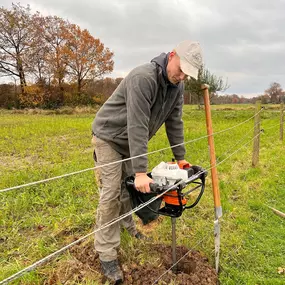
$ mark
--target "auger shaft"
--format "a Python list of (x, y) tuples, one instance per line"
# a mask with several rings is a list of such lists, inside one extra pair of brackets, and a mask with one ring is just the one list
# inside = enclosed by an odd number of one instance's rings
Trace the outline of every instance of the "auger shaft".
[(176, 250), (176, 219), (175, 217), (171, 217), (172, 229), (172, 260), (174, 266), (173, 266), (172, 270), (175, 274), (177, 271), (177, 265), (174, 265), (177, 261)]

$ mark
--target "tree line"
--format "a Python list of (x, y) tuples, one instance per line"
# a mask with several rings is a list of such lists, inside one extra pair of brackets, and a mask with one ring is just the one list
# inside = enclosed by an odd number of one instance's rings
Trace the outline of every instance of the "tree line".
[[(80, 97), (80, 101), (76, 100), (76, 91), (74, 94), (74, 84), (64, 84), (64, 100), (63, 104), (71, 106), (80, 105), (102, 105), (112, 94), (123, 79), (124, 78), (113, 78), (107, 77), (105, 78), (88, 80), (84, 86), (84, 96)], [(211, 104), (219, 105), (220, 104), (253, 104), (258, 100), (260, 100), (262, 104), (270, 104), (268, 103), (278, 104), (285, 101), (285, 93), (279, 83), (273, 82), (268, 89), (265, 90), (263, 95), (256, 96), (251, 98), (247, 98), (234, 94), (219, 95), (210, 88), (210, 96)], [(0, 84), (0, 108), (17, 108), (28, 107), (22, 105), (20, 101), (21, 91), (20, 85), (13, 83), (7, 83), (3, 84)], [(203, 97), (199, 87), (201, 82), (191, 84), (191, 79), (185, 79), (184, 104), (189, 104), (201, 106), (203, 103)], [(56, 99), (55, 97), (54, 100), (28, 106), (29, 107), (50, 108), (55, 108), (54, 103)], [(219, 90), (223, 89), (226, 85), (217, 86)]]
[[(13, 108), (33, 107), (48, 108), (55, 108), (65, 105), (83, 105), (102, 104), (111, 95), (122, 79), (120, 78), (112, 79), (105, 76), (114, 69), (113, 54), (100, 40), (93, 37), (86, 29), (82, 30), (79, 26), (56, 16), (43, 16), (38, 12), (32, 13), (28, 4), (26, 7), (13, 3), (11, 9), (0, 7), (0, 76), (10, 78), (15, 81), (11, 84), (0, 84), (0, 107)], [(215, 76), (203, 67), (200, 71), (198, 81), (186, 80), (185, 98), (191, 94), (191, 100), (200, 102), (202, 93), (198, 90), (201, 82), (209, 83), (211, 94), (227, 89), (227, 85), (223, 83), (223, 79)]]
[[(105, 76), (113, 71), (114, 63), (113, 59), (114, 53), (98, 39), (93, 37), (86, 29), (81, 29), (79, 26), (57, 16), (43, 16), (38, 12), (32, 13), (28, 4), (26, 7), (13, 3), (11, 9), (0, 7), (0, 77), (8, 77), (12, 83), (0, 84), (0, 108), (31, 108), (35, 107), (42, 108), (57, 108), (64, 105), (88, 105), (103, 104), (117, 87), (123, 78), (111, 78)], [(230, 87), (223, 78), (211, 73), (204, 65), (199, 71), (198, 81), (188, 77), (185, 81), (184, 104), (203, 104), (202, 92), (200, 86), (204, 83), (209, 84), (210, 98), (212, 104), (224, 104), (253, 103), (258, 99), (265, 103), (279, 103), (284, 100), (284, 92), (279, 83), (273, 82), (263, 95), (248, 99), (235, 94), (219, 96), (217, 92), (226, 90)]]
[[(73, 103), (79, 103), (86, 104), (88, 101), (93, 102), (93, 98), (87, 98), (85, 92), (90, 87), (90, 83), (94, 84), (93, 80), (113, 71), (113, 52), (102, 43), (99, 39), (95, 38), (85, 29), (82, 30), (79, 26), (61, 18), (56, 16), (43, 16), (38, 12), (32, 13), (29, 5), (25, 7), (18, 4), (13, 4), (11, 9), (0, 8), (0, 76), (12, 78), (15, 82), (14, 91), (14, 96), (17, 92), (17, 104), (22, 107), (32, 107), (49, 105), (55, 107), (62, 105), (72, 97)], [(2, 84), (2, 89), (9, 89), (8, 85)]]
[(253, 103), (253, 104), (257, 101), (261, 101), (262, 104), (276, 104), (285, 103), (285, 92), (282, 88), (280, 83), (274, 82), (272, 82), (269, 87), (268, 89), (264, 90), (264, 94), (258, 95), (251, 98), (246, 98), (242, 96), (238, 96), (237, 94), (225, 95), (220, 96), (215, 94), (212, 99), (212, 103), (215, 104), (236, 104)]

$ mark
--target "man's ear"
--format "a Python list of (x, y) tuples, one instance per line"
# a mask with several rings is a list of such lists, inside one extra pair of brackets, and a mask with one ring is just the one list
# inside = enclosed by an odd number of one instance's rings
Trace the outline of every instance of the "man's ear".
[(169, 54), (169, 58), (170, 60), (175, 56), (176, 52), (175, 51), (171, 51)]

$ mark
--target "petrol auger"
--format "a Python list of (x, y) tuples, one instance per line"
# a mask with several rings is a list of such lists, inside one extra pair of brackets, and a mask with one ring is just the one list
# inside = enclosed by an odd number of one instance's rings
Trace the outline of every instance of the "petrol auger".
[[(181, 216), (184, 210), (192, 208), (198, 204), (204, 192), (205, 184), (205, 180), (207, 173), (202, 167), (188, 164), (179, 164), (172, 160), (172, 162), (162, 162), (153, 169), (151, 173), (148, 173), (148, 176), (153, 179), (154, 183), (150, 183), (151, 193), (142, 193), (137, 190), (134, 185), (134, 176), (127, 177), (126, 182), (126, 186), (130, 194), (133, 208), (134, 208), (141, 204), (146, 202), (155, 196), (163, 194), (162, 196), (142, 209), (135, 213), (142, 219), (144, 225), (155, 219), (160, 215), (168, 216), (171, 217), (172, 231), (172, 258), (173, 266), (172, 271), (177, 272), (176, 259), (176, 219)], [(199, 191), (197, 197), (193, 203), (189, 203), (189, 194), (195, 191)]]

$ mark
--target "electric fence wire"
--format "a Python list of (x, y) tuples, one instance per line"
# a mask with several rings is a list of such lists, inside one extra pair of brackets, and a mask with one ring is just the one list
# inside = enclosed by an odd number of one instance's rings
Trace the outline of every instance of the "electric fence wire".
[[(79, 243), (88, 237), (94, 234), (99, 231), (104, 229), (114, 224), (131, 215), (141, 209), (147, 206), (162, 196), (167, 192), (174, 189), (178, 186), (183, 183), (183, 181), (179, 181), (168, 189), (154, 197), (148, 201), (142, 204), (130, 211), (106, 223), (99, 228), (92, 232), (67, 245), (60, 249), (45, 257), (31, 265), (25, 268), (4, 280), (0, 281), (0, 285), (5, 284), (14, 280), (20, 277), (26, 273), (31, 271), (37, 267), (45, 263), (54, 257), (58, 255), (66, 250), (71, 247)], [(191, 177), (197, 176), (198, 179), (198, 174), (195, 175)]]
[[(174, 148), (179, 146), (188, 144), (206, 138), (210, 135), (206, 135), (201, 137), (188, 141), (168, 147), (160, 149), (150, 152), (142, 154), (128, 158), (116, 161), (111, 162), (106, 164), (93, 167), (61, 175), (37, 181), (32, 182), (25, 184), (20, 185), (2, 189), (1, 188), (0, 193), (7, 192), (13, 190), (18, 189), (43, 183), (70, 176), (82, 173), (100, 168), (123, 162), (137, 158), (149, 155), (160, 152), (165, 150)], [(260, 113), (263, 109), (261, 109), (261, 110), (251, 117), (244, 121), (236, 125), (212, 134), (213, 135), (221, 134), (222, 133), (228, 131), (241, 125), (244, 124), (252, 119)]]
[[(218, 163), (217, 163), (213, 166), (207, 169), (202, 172), (201, 173), (205, 172), (212, 169), (212, 168), (217, 166), (218, 165), (222, 163), (230, 157), (236, 153), (242, 148), (247, 145), (251, 142), (257, 137), (259, 136), (261, 132), (260, 132), (249, 141), (245, 144), (243, 145), (229, 156), (223, 160)], [(160, 276), (158, 279), (157, 278), (153, 284), (152, 282), (152, 285), (156, 284), (160, 279), (183, 259), (194, 249), (191, 249), (184, 255), (174, 264), (161, 275)], [(197, 246), (203, 241), (204, 241), (206, 237), (203, 238), (203, 239), (199, 241), (196, 245)]]
[(227, 157), (224, 159), (220, 161), (213, 166), (206, 170), (209, 170), (219, 165), (235, 154), (245, 146), (252, 142), (252, 141), (260, 135), (262, 131), (261, 131), (250, 140), (239, 148), (237, 149)]
[[(176, 188), (180, 184), (184, 183), (184, 181), (180, 181), (173, 185), (168, 189), (154, 197), (153, 198), (137, 207), (132, 210), (105, 224), (98, 229), (82, 237), (66, 246), (47, 256), (38, 261), (31, 265), (25, 268), (5, 279), (0, 282), (0, 285), (6, 284), (20, 277), (26, 273), (31, 271), (63, 252), (74, 245), (79, 243), (88, 237), (99, 231), (108, 227), (133, 214), (134, 213), (150, 204), (162, 196), (167, 192)], [(249, 141), (236, 150), (227, 157), (218, 163), (217, 163), (209, 168), (204, 170), (197, 173), (190, 178), (193, 179), (196, 175), (197, 179), (201, 174), (205, 173), (218, 165), (219, 165), (228, 159), (249, 143), (258, 136), (261, 134), (259, 133)]]
[[(260, 122), (256, 123), (255, 123), (254, 127), (253, 127), (247, 132), (246, 133), (241, 139), (240, 139), (232, 146), (226, 151), (222, 154), (217, 157), (216, 160), (219, 161), (222, 157), (226, 155), (234, 149), (236, 148), (236, 146), (240, 145), (247, 137), (248, 139), (248, 136), (255, 128), (259, 123)], [(262, 128), (260, 132), (263, 133), (264, 131)]]

